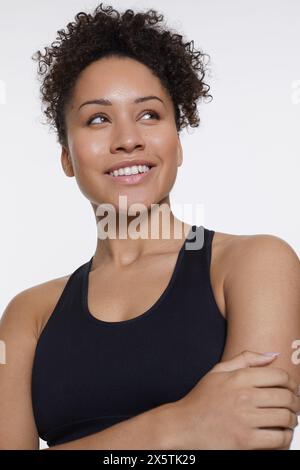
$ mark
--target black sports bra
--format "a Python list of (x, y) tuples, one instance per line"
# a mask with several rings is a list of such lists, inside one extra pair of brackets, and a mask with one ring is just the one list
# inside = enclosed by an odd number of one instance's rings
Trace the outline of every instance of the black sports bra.
[[(93, 258), (76, 269), (70, 277), (53, 311), (40, 336), (36, 348), (32, 373), (32, 404), (39, 436), (52, 446), (92, 434), (164, 403), (176, 401), (188, 393), (196, 384), (221, 358), (225, 346), (227, 322), (219, 310), (213, 294), (210, 277), (211, 244), (215, 231), (193, 225), (179, 252), (171, 278), (163, 293), (147, 311), (136, 317), (125, 321), (111, 322), (98, 319), (89, 312), (87, 300), (89, 273)], [(201, 239), (202, 243), (195, 249), (188, 249), (192, 242)]]

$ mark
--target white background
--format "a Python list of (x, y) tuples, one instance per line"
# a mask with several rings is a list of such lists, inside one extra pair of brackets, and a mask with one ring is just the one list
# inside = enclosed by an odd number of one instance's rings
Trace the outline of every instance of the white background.
[[(214, 98), (212, 102), (199, 104), (201, 123), (198, 129), (181, 132), (184, 154), (184, 162), (171, 195), (171, 203), (203, 204), (204, 219), (184, 218), (189, 223), (203, 223), (207, 228), (227, 233), (246, 234), (264, 233), (276, 235), (286, 240), (300, 256), (299, 194), (300, 116), (300, 0), (206, 0), (164, 1), (152, 0), (148, 1), (113, 1), (112, 6), (118, 10), (155, 8), (164, 14), (168, 25), (194, 42), (196, 47), (211, 55), (211, 76), (206, 78)], [(32, 54), (55, 40), (57, 30), (65, 27), (79, 11), (91, 11), (99, 4), (93, 1), (19, 0), (12, 2), (1, 2), (0, 35), (0, 111), (1, 133), (0, 145), (1, 165), (0, 177), (1, 215), (0, 273), (1, 277), (0, 308), (2, 312), (10, 299), (23, 289), (72, 272), (91, 257), (96, 247), (96, 227), (91, 206), (78, 189), (75, 178), (66, 178), (60, 165), (60, 148), (53, 133), (40, 123), (42, 116), (35, 62), (30, 59)], [(300, 434), (298, 425), (291, 448), (300, 448)]]

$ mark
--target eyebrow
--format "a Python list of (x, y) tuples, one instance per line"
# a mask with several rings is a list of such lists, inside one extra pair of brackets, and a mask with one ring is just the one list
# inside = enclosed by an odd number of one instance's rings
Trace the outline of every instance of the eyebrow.
[[(113, 104), (112, 103), (111, 101), (107, 99), (99, 98), (100, 99), (95, 99), (87, 101), (83, 103), (79, 106), (78, 111), (85, 105), (92, 104), (96, 104), (109, 106)], [(160, 98), (154, 95), (148, 95), (150, 96), (139, 97), (134, 100), (133, 103), (139, 103), (150, 100), (156, 99), (160, 101), (164, 104), (163, 100)]]

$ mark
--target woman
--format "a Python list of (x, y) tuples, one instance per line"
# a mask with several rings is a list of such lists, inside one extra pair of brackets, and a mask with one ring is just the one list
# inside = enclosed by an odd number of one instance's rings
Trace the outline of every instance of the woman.
[[(22, 291), (11, 300), (2, 316), (0, 336), (7, 348), (7, 363), (1, 367), (0, 447), (4, 449), (39, 449), (39, 436), (46, 440), (51, 449), (285, 449), (289, 447), (297, 421), (299, 368), (291, 359), (293, 341), (300, 337), (299, 261), (293, 249), (284, 241), (272, 235), (236, 235), (218, 232), (182, 222), (170, 210), (169, 195), (183, 160), (179, 131), (187, 125), (198, 126), (196, 100), (209, 96), (209, 87), (204, 83), (205, 67), (203, 54), (159, 24), (163, 17), (152, 10), (136, 14), (130, 9), (121, 15), (110, 7), (102, 8), (102, 3), (91, 16), (81, 12), (43, 55), (38, 50), (39, 72), (43, 80), (41, 89), (46, 115), (57, 132), (63, 170), (68, 177), (75, 177), (79, 188), (92, 204), (99, 232), (96, 250), (91, 259), (70, 274)], [(136, 237), (132, 208), (140, 204), (140, 227), (144, 237)], [(164, 221), (169, 221), (171, 236), (164, 237)], [(108, 214), (108, 238), (104, 237), (104, 223)], [(173, 235), (177, 226), (183, 228), (179, 237)], [(151, 222), (158, 236), (150, 234)], [(162, 219), (156, 217), (162, 207), (164, 211)], [(125, 210), (120, 195), (126, 199)]]

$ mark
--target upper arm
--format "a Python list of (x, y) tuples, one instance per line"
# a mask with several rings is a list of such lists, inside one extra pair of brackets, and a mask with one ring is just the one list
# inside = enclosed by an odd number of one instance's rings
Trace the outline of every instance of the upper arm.
[(225, 278), (224, 287), (228, 333), (222, 361), (227, 360), (245, 350), (260, 352), (280, 352), (280, 356), (269, 366), (284, 368), (300, 385), (300, 265), (298, 256), (288, 243), (278, 237), (271, 235), (257, 235), (244, 238), (237, 242), (236, 248), (231, 250), (231, 268)]
[(0, 320), (0, 339), (5, 348), (5, 363), (0, 363), (0, 395), (1, 399), (0, 414), (0, 449), (39, 449), (39, 439), (33, 415), (31, 396), (31, 376), (33, 360), (37, 341), (37, 330), (32, 312), (35, 306), (33, 293), (34, 289), (28, 289), (16, 295), (8, 304)]

